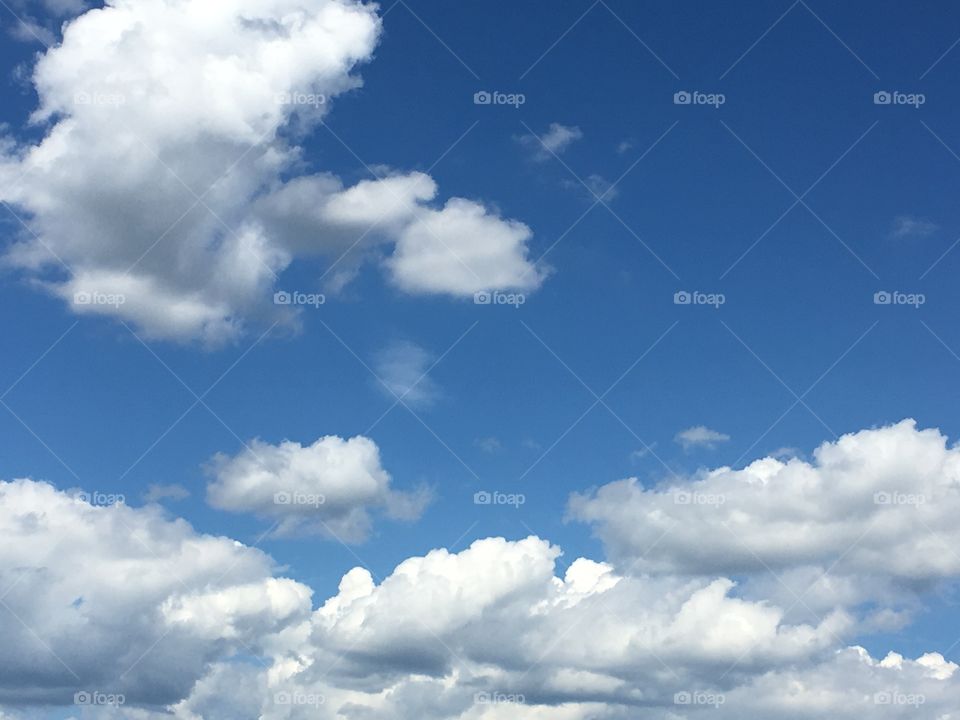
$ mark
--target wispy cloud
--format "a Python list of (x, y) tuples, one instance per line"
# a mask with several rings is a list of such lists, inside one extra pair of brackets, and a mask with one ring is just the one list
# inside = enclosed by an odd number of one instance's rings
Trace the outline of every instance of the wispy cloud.
[(559, 123), (551, 123), (547, 132), (539, 136), (531, 133), (519, 137), (518, 141), (523, 145), (531, 150), (533, 159), (539, 162), (548, 160), (555, 155), (560, 155), (575, 141), (582, 139), (583, 134), (580, 128), (576, 126), (566, 126)]
[(393, 343), (380, 352), (376, 360), (376, 371), (383, 384), (378, 383), (381, 389), (391, 398), (395, 396), (401, 398), (408, 405), (427, 406), (433, 403), (439, 396), (439, 387), (427, 374), (434, 358), (428, 351), (413, 342), (402, 341)]
[(927, 219), (906, 215), (899, 215), (894, 220), (890, 236), (895, 239), (916, 238), (928, 237), (933, 234), (939, 229), (939, 225)]
[(592, 203), (600, 200), (604, 202), (609, 202), (615, 199), (619, 195), (619, 191), (611, 182), (607, 180), (599, 174), (590, 174), (581, 182), (574, 180), (565, 179), (561, 183), (563, 187), (573, 190), (581, 190), (588, 201)]
[(484, 437), (475, 439), (474, 444), (483, 451), (490, 454), (494, 454), (502, 450), (502, 444), (498, 438), (492, 436), (488, 437)]
[(674, 440), (683, 447), (684, 450), (689, 450), (697, 448), (712, 449), (719, 444), (726, 442), (730, 440), (730, 436), (702, 425), (688, 428), (680, 432), (675, 436)]
[(177, 484), (150, 484), (147, 491), (144, 495), (144, 499), (148, 502), (158, 502), (165, 499), (177, 501), (185, 499), (190, 496), (190, 492), (184, 486)]

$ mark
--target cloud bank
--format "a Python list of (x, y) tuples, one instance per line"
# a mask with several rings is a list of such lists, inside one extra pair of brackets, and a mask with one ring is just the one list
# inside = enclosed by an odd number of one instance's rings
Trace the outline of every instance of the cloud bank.
[[(841, 593), (848, 578), (872, 579), (867, 588), (903, 584), (919, 596), (931, 582), (957, 578), (960, 561), (943, 547), (933, 548), (924, 524), (951, 541), (959, 460), (940, 432), (905, 423), (853, 433), (817, 449), (813, 461), (761, 459), (740, 470), (716, 469), (675, 487), (645, 490), (634, 481), (618, 482), (571, 500), (571, 514), (594, 523), (611, 553), (611, 562), (580, 557), (567, 564), (559, 547), (539, 537), (479, 539), (460, 552), (438, 549), (402, 561), (383, 579), (358, 566), (344, 574), (335, 595), (316, 602), (304, 584), (282, 577), (265, 553), (230, 540), (199, 534), (183, 521), (168, 518), (158, 506), (91, 505), (100, 495), (74, 496), (30, 479), (0, 484), (0, 529), (9, 540), (0, 551), (0, 576), (4, 589), (0, 626), (9, 648), (1, 660), (0, 694), (6, 715), (43, 704), (68, 705), (77, 691), (125, 694), (125, 706), (84, 708), (85, 717), (191, 720), (230, 718), (424, 718), (474, 720), (565, 718), (653, 718), (774, 716), (798, 719), (950, 717), (960, 700), (957, 666), (937, 653), (874, 657), (852, 642), (864, 630), (863, 595)], [(265, 470), (244, 454), (223, 460), (217, 481), (243, 498), (242, 483), (274, 489), (280, 477), (315, 491), (317, 478), (354, 487), (365, 477), (374, 496), (386, 487), (374, 446), (364, 439), (323, 438), (313, 446), (259, 446), (269, 461)], [(753, 577), (829, 563), (836, 593), (818, 592), (816, 612), (804, 619)], [(921, 506), (887, 501), (881, 492), (923, 494)], [(879, 593), (868, 598), (874, 609), (897, 610)], [(256, 512), (261, 499), (254, 493), (235, 507)], [(722, 523), (731, 526), (741, 540), (727, 542)], [(878, 533), (863, 532), (876, 520)]]

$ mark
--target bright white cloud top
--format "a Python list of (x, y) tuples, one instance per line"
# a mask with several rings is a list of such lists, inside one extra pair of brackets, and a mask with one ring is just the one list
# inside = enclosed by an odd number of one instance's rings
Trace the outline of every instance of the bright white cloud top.
[(293, 139), (317, 127), (338, 96), (361, 85), (358, 66), (371, 59), (382, 29), (376, 6), (350, 0), (223, 0), (116, 0), (69, 21), (61, 42), (40, 57), (32, 78), (41, 101), (32, 119), (47, 130), (36, 146), (5, 139), (0, 157), (0, 199), (19, 209), (27, 227), (7, 258), (67, 301), (76, 312), (110, 315), (134, 324), (150, 337), (220, 344), (234, 339), (251, 325), (290, 318), (291, 309), (271, 305), (279, 275), (297, 259), (323, 255), (334, 261), (346, 254), (330, 275), (334, 288), (349, 280), (363, 256), (380, 256), (392, 282), (404, 292), (466, 296), (482, 289), (536, 289), (544, 274), (528, 260), (529, 229), (522, 223), (503, 219), (479, 202), (454, 197), (433, 208), (438, 191), (433, 179), (421, 173), (388, 175), (346, 189), (332, 174), (295, 177), (302, 150)]
[[(608, 513), (608, 499), (638, 524), (638, 535), (615, 554), (615, 564), (579, 558), (560, 570), (561, 549), (540, 538), (479, 540), (457, 554), (441, 549), (403, 561), (384, 579), (358, 567), (345, 574), (335, 596), (311, 604), (310, 588), (279, 576), (267, 555), (238, 543), (199, 534), (183, 521), (167, 519), (158, 507), (94, 506), (46, 484), (25, 480), (0, 485), (0, 527), (8, 541), (0, 552), (0, 574), (7, 588), (0, 628), (8, 642), (0, 688), (5, 703), (67, 703), (80, 690), (124, 693), (127, 707), (94, 709), (92, 717), (153, 717), (198, 718), (456, 718), (462, 720), (513, 718), (650, 718), (775, 716), (801, 719), (951, 717), (960, 699), (957, 666), (933, 652), (908, 660), (894, 652), (879, 660), (849, 642), (858, 627), (857, 602), (836, 598), (813, 622), (796, 618), (782, 601), (701, 566), (683, 552), (697, 532), (704, 552), (715, 546), (732, 557), (729, 570), (760, 575), (759, 559), (781, 569), (829, 560), (858, 538), (874, 513), (882, 513), (881, 532), (835, 572), (867, 572), (890, 579), (955, 579), (960, 569), (952, 560), (927, 565), (926, 529), (903, 514), (942, 504), (942, 514), (950, 514), (958, 461), (941, 434), (906, 423), (855, 433), (818, 449), (815, 464), (760, 459), (739, 474), (717, 469), (683, 487), (682, 492), (723, 493), (724, 503), (665, 502), (672, 492), (644, 491), (629, 481), (572, 501), (577, 515)], [(233, 492), (239, 506), (256, 511), (266, 496), (244, 494), (244, 486), (276, 490), (280, 477), (313, 490), (318, 468), (344, 467), (339, 480), (364, 474), (374, 496), (387, 486), (372, 442), (324, 437), (312, 447), (259, 445), (269, 469), (245, 454), (220, 462), (215, 495)], [(929, 498), (921, 507), (873, 502), (873, 493), (912, 490)], [(649, 558), (629, 551), (655, 518), (678, 520), (647, 545)], [(730, 522), (752, 553), (726, 544), (713, 522)], [(927, 513), (923, 521), (946, 533), (944, 522)], [(262, 657), (263, 667), (239, 660), (252, 654)], [(810, 513), (813, 506), (831, 509), (830, 517)], [(620, 527), (604, 527), (608, 544)], [(892, 559), (884, 564), (873, 556), (881, 551)], [(919, 571), (907, 572), (908, 556)], [(776, 548), (795, 548), (785, 557)]]

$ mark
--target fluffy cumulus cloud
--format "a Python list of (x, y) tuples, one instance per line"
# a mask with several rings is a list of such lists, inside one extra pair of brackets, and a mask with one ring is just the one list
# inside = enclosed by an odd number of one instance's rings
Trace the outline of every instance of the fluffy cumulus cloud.
[[(913, 421), (850, 434), (818, 447), (812, 460), (761, 458), (738, 470), (725, 467), (702, 471), (685, 482), (645, 488), (635, 479), (618, 481), (571, 500), (572, 516), (595, 524), (614, 557), (635, 560), (645, 571), (694, 572), (717, 570), (740, 573), (765, 567), (784, 568), (810, 562), (824, 563), (841, 558), (837, 570), (860, 570), (879, 567), (904, 579), (926, 580), (955, 574), (960, 568), (960, 557), (942, 551), (944, 540), (955, 539), (956, 525), (951, 521), (960, 507), (960, 450), (947, 446), (946, 438), (936, 430), (918, 430)], [(666, 533), (654, 549), (646, 550), (662, 533)]]
[(855, 604), (867, 600), (889, 600), (892, 593), (911, 596), (960, 574), (960, 555), (954, 549), (960, 541), (955, 519), (960, 511), (960, 452), (936, 429), (920, 430), (909, 420), (891, 426), (851, 433), (817, 448), (810, 463), (798, 458), (761, 458), (738, 470), (725, 467), (703, 471), (684, 481), (673, 480), (648, 488), (635, 479), (620, 480), (571, 499), (570, 516), (592, 524), (615, 562), (636, 572), (678, 574), (776, 574), (780, 587), (807, 605)]
[(206, 672), (207, 664), (223, 656), (240, 652), (265, 653), (269, 643), (291, 624), (309, 615), (312, 591), (293, 580), (273, 578), (273, 563), (267, 555), (230, 539), (199, 534), (183, 521), (167, 519), (157, 505), (137, 510), (121, 504), (103, 505), (113, 499), (98, 493), (70, 495), (44, 483), (22, 480), (0, 484), (0, 594), (0, 633), (4, 638), (4, 652), (0, 654), (0, 705), (38, 704), (71, 705), (77, 691), (123, 694), (131, 704), (167, 704), (183, 698)]
[[(418, 719), (439, 720), (561, 720), (783, 717), (791, 720), (953, 718), (960, 703), (959, 666), (936, 652), (872, 655), (855, 644), (863, 628), (855, 608), (838, 596), (813, 618), (798, 618), (778, 596), (761, 594), (749, 578), (766, 565), (784, 573), (831, 561), (840, 578), (868, 573), (921, 589), (925, 582), (958, 575), (947, 548), (926, 547), (926, 523), (950, 543), (958, 452), (938, 433), (906, 423), (849, 435), (818, 448), (811, 463), (762, 459), (741, 471), (711, 470), (681, 486), (646, 491), (635, 483), (618, 483), (573, 500), (574, 511), (600, 522), (614, 562), (563, 558), (561, 549), (541, 537), (480, 539), (458, 553), (440, 548), (402, 561), (382, 579), (361, 566), (345, 572), (333, 596), (314, 600), (307, 586), (279, 576), (267, 555), (230, 540), (200, 535), (186, 523), (165, 517), (159, 507), (94, 506), (40, 482), (20, 481), (0, 485), (0, 529), (7, 540), (0, 548), (0, 626), (6, 649), (0, 658), (1, 712), (28, 719), (39, 704), (69, 705), (76, 691), (125, 693), (125, 707), (85, 707), (83, 717), (194, 720)], [(350, 467), (351, 484), (384, 487), (378, 459), (364, 442), (322, 440), (319, 448), (264, 447), (271, 459), (262, 482), (251, 458), (224, 459), (238, 478), (254, 478), (251, 488), (285, 475), (315, 490), (316, 468)], [(715, 522), (745, 536), (746, 549), (725, 544)], [(611, 513), (614, 506), (633, 519), (638, 536), (629, 538)], [(886, 492), (927, 498), (924, 504), (887, 503)], [(880, 531), (851, 546), (873, 517)], [(942, 504), (941, 514), (902, 515)], [(658, 535), (646, 539), (646, 525), (659, 520)], [(241, 504), (257, 507), (256, 492)]]
[(306, 532), (324, 534), (345, 541), (362, 541), (370, 532), (373, 512), (382, 510), (391, 517), (410, 520), (418, 518), (431, 497), (426, 488), (409, 493), (392, 490), (390, 474), (382, 467), (378, 446), (371, 440), (361, 436), (345, 439), (335, 436), (325, 436), (306, 446), (287, 440), (275, 446), (256, 439), (235, 456), (216, 455), (207, 468), (213, 477), (207, 488), (207, 498), (211, 505), (222, 510), (253, 513), (274, 521), (279, 534)]
[[(728, 580), (688, 581), (623, 577), (605, 563), (576, 559), (560, 577), (555, 572), (560, 549), (534, 536), (523, 540), (485, 539), (456, 554), (441, 549), (405, 561), (379, 583), (363, 568), (345, 574), (336, 594), (307, 614), (301, 602), (269, 600), (269, 579), (253, 590), (245, 585), (175, 594), (175, 599), (141, 598), (141, 610), (158, 613), (166, 627), (189, 626), (195, 643), (216, 645), (244, 619), (267, 606), (285, 621), (278, 630), (261, 620), (265, 636), (246, 640), (261, 651), (264, 667), (231, 660), (228, 643), (187, 694), (162, 712), (134, 706), (93, 708), (92, 717), (175, 718), (351, 719), (422, 718), (476, 720), (563, 718), (682, 718), (691, 710), (729, 719), (764, 712), (792, 718), (855, 717), (855, 713), (892, 718), (912, 717), (920, 697), (925, 710), (947, 712), (958, 696), (955, 665), (932, 653), (911, 661), (892, 654), (879, 662), (857, 648), (832, 648), (834, 633), (843, 632), (844, 619), (838, 616), (817, 627), (784, 623), (781, 609), (736, 598)], [(132, 653), (153, 653), (138, 636), (126, 634), (116, 640)], [(157, 662), (176, 663), (180, 648), (167, 646)], [(91, 596), (90, 613), (103, 596)], [(61, 651), (61, 644), (54, 638), (49, 650)]]
[(328, 272), (333, 283), (347, 282), (363, 257), (381, 258), (392, 281), (403, 291), (461, 296), (483, 287), (534, 289), (544, 276), (527, 258), (531, 230), (521, 223), (504, 219), (481, 203), (456, 197), (434, 207), (438, 189), (429, 175), (388, 172), (349, 188), (328, 172), (298, 177), (302, 152), (296, 140), (317, 127), (337, 96), (360, 86), (357, 66), (371, 59), (382, 28), (376, 6), (352, 0), (113, 0), (68, 22), (61, 43), (40, 56), (32, 78), (41, 101), (32, 119), (45, 133), (35, 145), (6, 139), (0, 159), (0, 200), (10, 203), (24, 219), (23, 237), (6, 252), (6, 260), (81, 313), (120, 317), (153, 337), (221, 343), (234, 339), (252, 324), (291, 319), (289, 307), (274, 307), (270, 300), (280, 275), (295, 259), (322, 255), (338, 266)]

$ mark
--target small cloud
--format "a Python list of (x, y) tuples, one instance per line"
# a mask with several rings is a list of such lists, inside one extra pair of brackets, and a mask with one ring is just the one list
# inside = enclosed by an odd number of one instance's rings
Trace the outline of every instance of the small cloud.
[(584, 179), (582, 183), (575, 180), (564, 179), (561, 183), (562, 186), (569, 189), (582, 191), (588, 201), (595, 202), (599, 200), (605, 202), (609, 202), (615, 199), (619, 195), (619, 191), (611, 183), (601, 176), (597, 174), (591, 174)]
[(498, 438), (490, 436), (492, 437), (478, 438), (474, 440), (474, 444), (483, 451), (490, 454), (494, 454), (498, 452), (502, 449), (502, 445)]
[(628, 140), (623, 140), (625, 141), (620, 142), (615, 151), (619, 154), (623, 154), (634, 148), (634, 145), (632, 141)]
[(771, 457), (783, 461), (787, 461), (791, 459), (799, 457), (802, 454), (798, 448), (790, 447), (781, 447), (771, 453)]
[(935, 233), (939, 228), (937, 224), (929, 220), (913, 216), (903, 215), (895, 217), (890, 235), (893, 239), (916, 238), (920, 238), (927, 237)]
[(677, 433), (674, 439), (686, 451), (696, 448), (713, 449), (719, 444), (730, 440), (730, 436), (726, 434), (713, 430), (705, 426), (702, 425), (689, 428)]
[(541, 444), (532, 439), (526, 438), (521, 443), (522, 447), (531, 450), (538, 451), (542, 450)]
[(148, 502), (158, 502), (165, 499), (176, 501), (183, 500), (190, 496), (190, 492), (185, 488), (178, 484), (171, 484), (167, 485), (161, 484), (150, 484), (147, 491), (144, 495), (144, 499)]
[(553, 156), (562, 154), (571, 143), (582, 138), (583, 134), (579, 127), (573, 126), (567, 126), (557, 123), (551, 123), (547, 132), (541, 136), (530, 134), (524, 135), (517, 138), (520, 143), (532, 151), (534, 160), (541, 162), (548, 160)]
[(410, 405), (427, 406), (433, 403), (439, 395), (439, 388), (427, 375), (433, 360), (432, 355), (423, 348), (412, 342), (404, 341), (391, 344), (378, 355), (375, 366), (376, 373), (382, 383), (376, 383), (392, 400), (398, 397), (405, 403)]
[(629, 459), (631, 463), (636, 462), (648, 456), (653, 451), (656, 446), (656, 442), (655, 442), (641, 449), (635, 450), (629, 454)]

